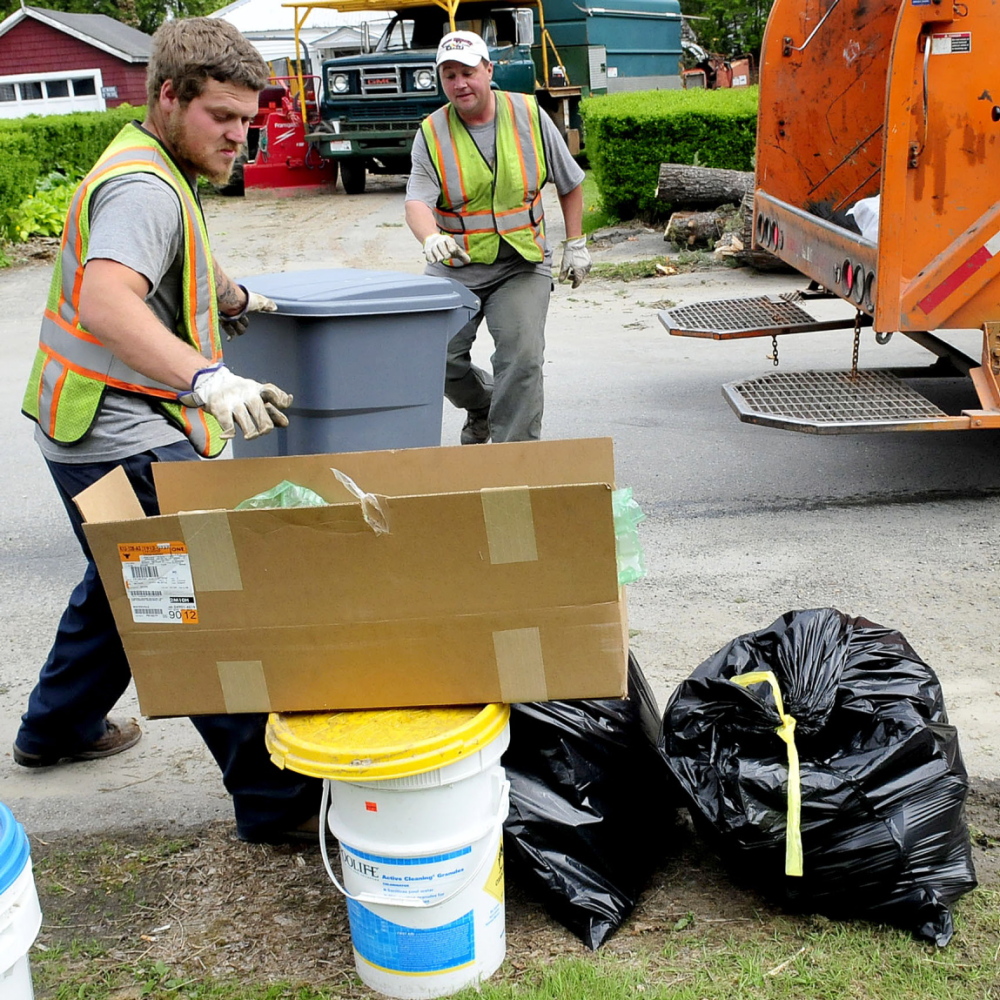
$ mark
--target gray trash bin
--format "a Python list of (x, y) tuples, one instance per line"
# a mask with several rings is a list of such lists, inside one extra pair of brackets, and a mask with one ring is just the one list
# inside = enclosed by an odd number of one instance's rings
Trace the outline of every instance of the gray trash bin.
[(235, 457), (261, 457), (440, 445), (446, 348), (449, 340), (479, 310), (478, 298), (452, 279), (385, 271), (326, 269), (261, 275), (240, 279), (246, 286), (275, 300), (278, 312), (252, 314), (247, 333), (223, 344), (226, 363), (239, 375), (272, 382), (294, 395), (289, 427), (247, 442), (238, 432), (233, 447)]

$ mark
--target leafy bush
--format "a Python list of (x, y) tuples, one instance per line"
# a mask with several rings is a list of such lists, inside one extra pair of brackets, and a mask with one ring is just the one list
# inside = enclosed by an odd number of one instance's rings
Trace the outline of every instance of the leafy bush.
[(581, 105), (588, 155), (605, 210), (621, 218), (641, 217), (650, 220), (664, 216), (670, 207), (655, 198), (660, 163), (669, 162), (739, 170), (752, 170), (756, 135), (757, 87), (720, 90), (667, 90), (624, 93), (585, 99)]
[(26, 241), (32, 236), (60, 236), (79, 177), (69, 178), (54, 172), (37, 182), (35, 193), (26, 197), (10, 215), (12, 233), (11, 238), (17, 241)]
[(123, 105), (104, 112), (84, 112), (65, 115), (33, 116), (22, 119), (0, 120), (0, 236), (10, 239), (18, 238), (14, 226), (14, 218), (26, 198), (34, 194), (36, 182), (54, 172), (68, 179), (76, 180), (83, 176), (126, 122), (143, 116), (143, 109)]
[(82, 112), (64, 115), (35, 116), (0, 121), (0, 142), (6, 134), (22, 134), (26, 136), (39, 164), (39, 174), (43, 175), (55, 170), (64, 174), (82, 176), (88, 170), (125, 123), (135, 118), (142, 118), (144, 109), (124, 105), (102, 112)]
[(39, 173), (38, 162), (32, 154), (28, 138), (23, 134), (0, 131), (0, 237), (13, 238), (12, 214), (26, 197), (33, 193)]

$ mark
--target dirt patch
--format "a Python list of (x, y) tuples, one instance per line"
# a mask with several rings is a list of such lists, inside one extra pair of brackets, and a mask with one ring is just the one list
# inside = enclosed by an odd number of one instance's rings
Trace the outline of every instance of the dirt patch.
[[(110, 969), (142, 961), (161, 962), (177, 975), (263, 982), (279, 981), (329, 987), (346, 1000), (370, 996), (354, 973), (346, 908), (342, 898), (329, 882), (317, 847), (264, 847), (237, 842), (228, 823), (214, 823), (173, 839), (154, 829), (104, 837), (31, 838), (44, 922), (38, 941), (42, 948), (82, 941), (100, 944), (103, 957), (89, 960)], [(776, 921), (801, 920), (805, 926), (819, 918), (787, 918), (755, 894), (735, 887), (714, 858), (693, 835), (680, 838), (681, 849), (656, 872), (632, 916), (601, 950), (628, 960), (643, 940), (656, 943), (671, 933), (693, 928), (734, 938), (765, 935)], [(563, 957), (589, 954), (582, 942), (556, 922), (526, 892), (516, 867), (507, 871), (508, 954), (501, 975), (514, 977), (523, 969)], [(967, 809), (977, 873), (982, 887), (1000, 889), (1000, 782), (978, 782), (970, 793)], [(38, 1000), (55, 995), (41, 988)]]

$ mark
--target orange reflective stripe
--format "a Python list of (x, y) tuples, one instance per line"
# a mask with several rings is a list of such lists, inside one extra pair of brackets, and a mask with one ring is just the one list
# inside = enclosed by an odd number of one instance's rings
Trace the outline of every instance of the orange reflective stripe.
[[(518, 163), (520, 167), (523, 187), (526, 193), (531, 189), (529, 183), (526, 164), (519, 130), (515, 126), (512, 130), (514, 142), (514, 146), (518, 159)], [(509, 94), (504, 93), (512, 123), (516, 120), (513, 102)]]
[(65, 367), (57, 380), (53, 388), (53, 399), (51, 409), (50, 432), (50, 436), (53, 436), (55, 432), (55, 427), (58, 410), (58, 404), (68, 371)]
[[(204, 445), (199, 453), (206, 457), (210, 457), (211, 432), (208, 426), (204, 411), (199, 408), (194, 411), (199, 422), (201, 431), (200, 440), (204, 441)], [(185, 413), (185, 423), (190, 426), (190, 421), (187, 420), (186, 415), (192, 408), (185, 407), (182, 412)], [(192, 434), (188, 436), (194, 441), (192, 427)]]
[(74, 325), (66, 320), (57, 313), (49, 309), (45, 309), (43, 315), (61, 328), (69, 334), (83, 341), (91, 343), (103, 347), (103, 343), (83, 328)]
[[(110, 386), (124, 391), (153, 396), (174, 401), (176, 397), (176, 392), (145, 385), (127, 382), (107, 375), (70, 360), (49, 345), (40, 345), (39, 349), (49, 358), (45, 365), (51, 362), (58, 362), (63, 369), (63, 374), (59, 381), (60, 386), (68, 372), (92, 379), (96, 379)], [(55, 399), (52, 406), (55, 410)]]
[[(449, 105), (445, 110), (449, 128), (449, 137), (451, 144), (454, 161), (457, 167), (457, 174), (460, 187), (462, 205), (468, 202), (467, 188), (461, 159), (455, 142), (453, 130), (451, 124), (451, 106)], [(453, 200), (449, 198), (449, 203), (454, 204)]]
[[(435, 163), (443, 163), (443, 156), (441, 142), (436, 130), (433, 117), (427, 119), (429, 129), (431, 134), (437, 155)], [(448, 186), (447, 171), (442, 168), (439, 172), (439, 177), (442, 187), (442, 193), (447, 203), (452, 204), (454, 203)]]

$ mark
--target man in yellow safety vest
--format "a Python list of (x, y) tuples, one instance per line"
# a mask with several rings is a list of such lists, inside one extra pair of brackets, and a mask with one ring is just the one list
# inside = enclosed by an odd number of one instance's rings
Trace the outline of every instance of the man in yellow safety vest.
[[(111, 756), (135, 746), (142, 734), (135, 719), (107, 718), (131, 677), (108, 601), (89, 552), (73, 497), (118, 466), (126, 472), (147, 515), (159, 513), (150, 466), (157, 461), (193, 460), (218, 454), (239, 427), (248, 439), (288, 423), (283, 411), (293, 400), (278, 387), (236, 376), (222, 362), (220, 328), (242, 333), (249, 312), (274, 310), (274, 302), (231, 281), (213, 259), (196, 186), (200, 175), (221, 184), (228, 178), (269, 75), (262, 57), (232, 25), (216, 18), (167, 21), (155, 34), (147, 74), (148, 107), (144, 122), (126, 125), (80, 184), (69, 211), (22, 410), (37, 423), (35, 436), (88, 561), (84, 578), (74, 591), (29, 702), (12, 751), (16, 763), (31, 768)], [(316, 812), (317, 784), (271, 766), (263, 739), (264, 717), (219, 715), (192, 720), (222, 769), (224, 782), (233, 797), (239, 836), (252, 841), (278, 841)]]
[[(582, 174), (549, 116), (540, 110), (533, 96), (492, 89), (493, 66), (484, 39), (470, 31), (456, 31), (443, 36), (435, 60), (448, 104), (428, 117), (415, 138), (405, 206), (407, 224), (424, 248), (428, 274), (447, 276), (464, 283), (480, 298), (481, 311), (450, 340), (444, 393), (454, 405), (468, 412), (461, 436), (462, 444), (539, 439), (543, 408), (542, 374), (545, 320), (552, 286), (552, 252), (546, 240), (541, 190), (548, 179), (555, 183), (566, 231), (560, 277), (578, 287), (592, 266), (582, 231)], [(495, 343), (492, 377), (471, 362), (471, 347), (483, 318)]]

